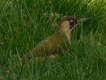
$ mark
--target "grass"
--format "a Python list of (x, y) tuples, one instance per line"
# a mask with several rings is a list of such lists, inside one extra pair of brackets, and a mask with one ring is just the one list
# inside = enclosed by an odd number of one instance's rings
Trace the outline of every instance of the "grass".
[[(59, 1), (53, 0), (37, 0), (39, 1), (33, 0), (1, 0), (0, 5), (0, 79), (3, 80), (55, 80), (53, 79), (60, 80), (106, 80), (106, 10), (105, 12), (106, 8), (105, 6), (106, 2), (105, 0), (81, 0), (83, 1), (77, 0), (57, 0)], [(42, 62), (39, 62), (35, 61), (35, 63), (22, 65), (22, 56), (24, 55), (38, 43), (47, 36), (51, 35), (55, 30), (56, 26), (57, 28), (57, 23), (63, 16), (67, 16), (65, 15), (73, 15), (77, 17), (92, 17), (92, 21), (87, 21), (78, 25), (73, 31), (71, 35), (71, 41), (72, 43), (67, 51), (64, 51), (65, 55), (53, 61), (46, 59)], [(22, 67), (22, 72), (21, 70)]]

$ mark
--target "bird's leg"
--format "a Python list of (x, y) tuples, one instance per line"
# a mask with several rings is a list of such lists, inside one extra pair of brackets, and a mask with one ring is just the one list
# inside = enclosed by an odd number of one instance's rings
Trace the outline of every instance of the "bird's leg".
[(56, 57), (60, 56), (57, 54), (53, 54), (48, 57), (51, 59), (56, 59)]

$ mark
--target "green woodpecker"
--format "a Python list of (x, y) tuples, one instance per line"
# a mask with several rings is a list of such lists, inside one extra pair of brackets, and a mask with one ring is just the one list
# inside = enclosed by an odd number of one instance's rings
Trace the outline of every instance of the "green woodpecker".
[(59, 51), (66, 50), (69, 44), (71, 44), (70, 36), (72, 29), (74, 29), (77, 24), (84, 21), (91, 19), (89, 18), (77, 18), (70, 16), (66, 16), (68, 17), (64, 17), (63, 20), (62, 18), (58, 24), (58, 27), (56, 31), (50, 36), (49, 36), (40, 42), (36, 47), (29, 51), (28, 56), (28, 58), (31, 58), (33, 54), (33, 56), (47, 56), (59, 53), (62, 53)]

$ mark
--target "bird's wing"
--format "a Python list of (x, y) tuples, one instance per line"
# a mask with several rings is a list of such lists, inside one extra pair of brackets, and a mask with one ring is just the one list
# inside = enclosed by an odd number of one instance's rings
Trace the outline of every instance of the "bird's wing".
[(54, 34), (46, 38), (42, 41), (34, 48), (28, 53), (31, 54), (38, 56), (41, 56), (53, 54), (57, 52), (59, 50), (61, 49), (59, 48), (66, 48), (65, 40), (67, 40), (61, 35)]

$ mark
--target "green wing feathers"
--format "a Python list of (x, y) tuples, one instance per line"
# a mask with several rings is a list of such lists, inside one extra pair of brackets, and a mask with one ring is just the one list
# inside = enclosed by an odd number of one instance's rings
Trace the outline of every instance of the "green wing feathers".
[(62, 48), (65, 49), (67, 48), (66, 44), (66, 40), (67, 41), (65, 36), (63, 36), (65, 35), (59, 32), (55, 32), (54, 34), (46, 38), (42, 41), (34, 48), (28, 53), (28, 56), (34, 55), (35, 56), (45, 56), (53, 54), (56, 54), (59, 50), (60, 52)]

